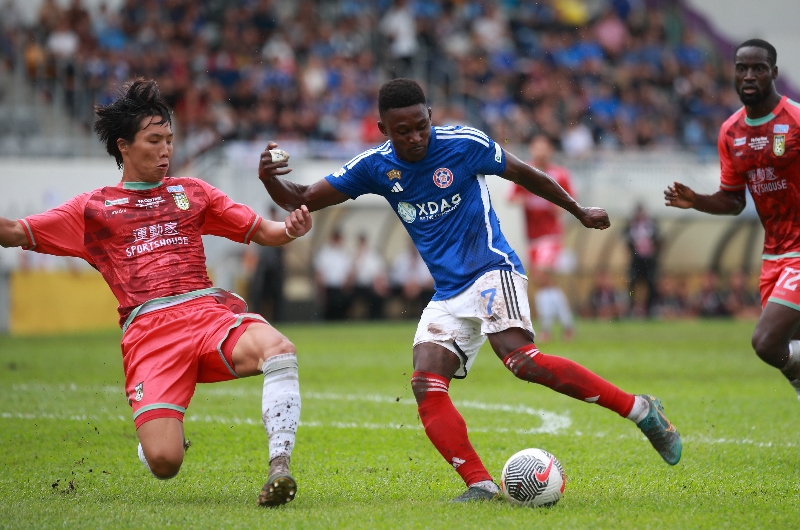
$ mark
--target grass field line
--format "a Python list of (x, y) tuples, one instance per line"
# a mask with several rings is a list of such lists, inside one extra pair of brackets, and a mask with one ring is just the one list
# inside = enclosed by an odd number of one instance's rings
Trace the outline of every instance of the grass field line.
[[(129, 416), (110, 414), (104, 416), (85, 413), (69, 414), (41, 413), (0, 412), (0, 419), (45, 420), (94, 422), (109, 421), (131, 421)], [(579, 431), (565, 432), (566, 429), (555, 432), (542, 432), (541, 428), (525, 429), (515, 429), (499, 427), (470, 427), (470, 433), (510, 433), (523, 435), (542, 434), (577, 436), (586, 436), (594, 438), (633, 439), (644, 439), (643, 435), (635, 432), (631, 433), (610, 434), (601, 431), (590, 434)], [(301, 421), (300, 426), (308, 428), (339, 429), (350, 430), (354, 429), (377, 430), (423, 430), (420, 424), (411, 424), (356, 422), (337, 422)], [(741, 439), (727, 438), (715, 438), (701, 435), (697, 436), (682, 436), (684, 444), (717, 445), (743, 445), (761, 448), (795, 448), (799, 444), (792, 442), (759, 441), (746, 438)], [(190, 414), (185, 417), (188, 422), (212, 423), (230, 425), (261, 425), (261, 419), (198, 414)]]

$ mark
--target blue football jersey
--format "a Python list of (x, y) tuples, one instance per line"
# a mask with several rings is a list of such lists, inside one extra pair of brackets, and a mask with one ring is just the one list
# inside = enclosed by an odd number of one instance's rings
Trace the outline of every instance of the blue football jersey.
[(458, 126), (437, 126), (432, 128), (430, 142), (425, 159), (412, 164), (397, 158), (390, 140), (351, 159), (343, 168), (325, 178), (333, 187), (353, 198), (370, 193), (384, 196), (403, 223), (434, 278), (436, 292), (432, 300), (446, 300), (458, 294), (486, 272), (492, 270), (506, 270), (524, 275), (524, 269), (519, 259), (502, 234), (497, 217), (493, 209), (484, 175), (499, 175), (505, 171), (506, 162), (504, 150), (484, 133), (474, 128)]

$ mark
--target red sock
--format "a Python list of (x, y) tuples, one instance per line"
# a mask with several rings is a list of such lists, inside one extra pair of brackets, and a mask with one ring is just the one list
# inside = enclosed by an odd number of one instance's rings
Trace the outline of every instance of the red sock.
[(580, 365), (568, 359), (541, 353), (533, 343), (511, 352), (503, 361), (506, 367), (518, 378), (543, 385), (568, 396), (605, 407), (626, 418), (631, 411), (635, 400), (634, 395), (627, 393)]
[(419, 415), (428, 438), (448, 463), (452, 465), (468, 486), (484, 480), (493, 480), (486, 469), (469, 441), (465, 421), (456, 409), (448, 395), (449, 381), (445, 378), (435, 374), (419, 371), (414, 371), (411, 381), (413, 392), (417, 398)]

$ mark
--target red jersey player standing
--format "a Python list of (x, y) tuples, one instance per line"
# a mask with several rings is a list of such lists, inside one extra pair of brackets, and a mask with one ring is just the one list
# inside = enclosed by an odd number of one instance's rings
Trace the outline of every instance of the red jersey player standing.
[[(542, 341), (547, 341), (551, 333), (553, 322), (559, 320), (564, 338), (571, 338), (574, 332), (574, 319), (567, 299), (561, 288), (556, 284), (553, 275), (561, 266), (560, 260), (563, 252), (563, 224), (561, 220), (563, 210), (551, 202), (530, 192), (518, 184), (513, 185), (510, 200), (523, 206), (525, 217), (528, 242), (529, 270), (536, 288), (534, 298), (536, 310), (541, 328), (537, 337)], [(531, 165), (550, 175), (569, 195), (574, 196), (569, 173), (566, 168), (551, 164), (553, 145), (545, 135), (538, 135), (530, 142)]]
[(139, 436), (139, 457), (156, 478), (167, 479), (178, 474), (184, 455), (183, 417), (197, 384), (263, 374), (262, 418), (269, 438), (270, 475), (257, 500), (261, 506), (276, 506), (294, 499), (296, 484), (288, 469), (299, 419), (300, 400), (295, 346), (259, 315), (245, 312), (246, 306), (238, 296), (213, 287), (207, 275), (201, 235), (217, 235), (246, 244), (281, 245), (305, 234), (311, 227), (311, 219), (305, 206), (292, 212), (283, 223), (264, 220), (247, 206), (235, 203), (219, 190), (195, 178), (166, 178), (174, 143), (170, 115), (154, 81), (137, 80), (113, 103), (97, 109), (96, 132), (123, 172), (120, 183), (79, 195), (57, 208), (16, 221), (0, 218), (0, 244), (50, 254), (83, 258), (101, 273), (119, 302), (125, 389)]
[(765, 362), (781, 370), (800, 396), (800, 284), (800, 218), (797, 214), (800, 203), (800, 105), (777, 92), (774, 83), (778, 75), (777, 52), (771, 44), (759, 39), (752, 39), (740, 44), (735, 53), (735, 87), (744, 107), (729, 118), (721, 127), (718, 142), (718, 148), (721, 161), (721, 188), (712, 195), (700, 195), (677, 181), (665, 191), (666, 205), (680, 208), (693, 208), (706, 213), (737, 215), (743, 210), (746, 201), (745, 188), (749, 189), (765, 231), (760, 288), (763, 309), (752, 338), (752, 345), (757, 355)]

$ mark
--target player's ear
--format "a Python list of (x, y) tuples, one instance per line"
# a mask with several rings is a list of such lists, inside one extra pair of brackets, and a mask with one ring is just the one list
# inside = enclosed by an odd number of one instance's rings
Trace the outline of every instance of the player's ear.
[(776, 65), (771, 69), (773, 70), (772, 74), (772, 78), (773, 80), (777, 78), (778, 76), (778, 66)]
[(118, 138), (116, 144), (117, 142), (117, 147), (121, 154), (122, 153), (126, 153), (128, 149), (129, 145), (127, 141), (126, 140), (122, 138)]
[(380, 119), (377, 123), (378, 128), (379, 130), (383, 135), (388, 137), (388, 133), (386, 127)]
[(429, 107), (427, 108), (429, 121), (432, 121), (432, 109), (433, 108)]

